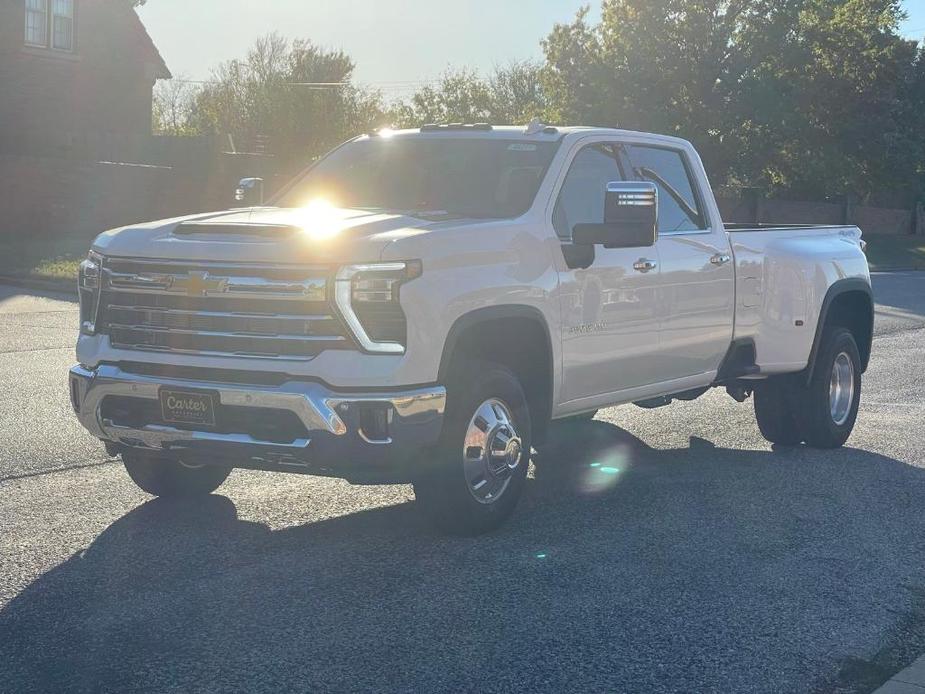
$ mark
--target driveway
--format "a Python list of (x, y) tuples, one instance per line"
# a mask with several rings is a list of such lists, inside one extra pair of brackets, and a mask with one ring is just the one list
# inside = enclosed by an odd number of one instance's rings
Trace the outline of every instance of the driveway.
[(77, 315), (73, 303), (0, 288), (0, 562), (0, 691), (449, 691), (868, 692), (925, 649), (925, 400), (925, 273), (876, 274), (877, 334), (857, 429), (844, 450), (772, 449), (757, 431), (750, 403), (739, 405), (717, 390), (697, 401), (649, 411), (629, 406), (603, 411), (594, 422), (562, 429), (536, 462), (523, 503), (508, 526), (482, 539), (447, 538), (435, 533), (415, 511), (409, 486), (354, 487), (337, 480), (236, 471), (218, 494), (194, 503), (152, 500), (134, 487), (118, 464), (76, 425), (67, 401), (66, 368), (71, 363)]

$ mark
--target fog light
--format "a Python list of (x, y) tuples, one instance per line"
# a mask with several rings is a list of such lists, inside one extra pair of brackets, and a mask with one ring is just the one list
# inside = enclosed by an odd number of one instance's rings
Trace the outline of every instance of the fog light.
[(394, 410), (390, 404), (384, 403), (361, 404), (359, 418), (359, 435), (369, 443), (391, 443), (390, 430)]

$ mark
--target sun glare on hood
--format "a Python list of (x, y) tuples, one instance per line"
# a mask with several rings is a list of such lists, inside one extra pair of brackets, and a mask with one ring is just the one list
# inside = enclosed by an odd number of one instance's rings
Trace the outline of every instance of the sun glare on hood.
[(351, 212), (337, 207), (328, 200), (319, 198), (311, 201), (300, 209), (298, 223), (304, 235), (314, 240), (325, 240), (333, 238), (340, 234), (349, 224), (347, 220)]

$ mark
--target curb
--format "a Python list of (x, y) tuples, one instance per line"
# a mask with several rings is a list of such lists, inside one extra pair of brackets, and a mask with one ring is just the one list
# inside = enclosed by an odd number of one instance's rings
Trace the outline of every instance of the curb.
[(0, 284), (66, 295), (70, 298), (74, 299), (78, 299), (78, 293), (76, 287), (76, 282), (61, 280), (44, 279), (13, 275), (0, 275)]
[(917, 660), (908, 667), (896, 675), (881, 687), (874, 692), (874, 694), (925, 694), (925, 655)]

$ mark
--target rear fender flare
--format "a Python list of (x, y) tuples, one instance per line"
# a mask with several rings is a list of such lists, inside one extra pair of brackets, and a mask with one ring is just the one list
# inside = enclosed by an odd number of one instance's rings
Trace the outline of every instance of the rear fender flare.
[(805, 379), (807, 383), (812, 379), (824, 329), (833, 303), (838, 297), (850, 292), (861, 292), (866, 295), (870, 304), (870, 343), (858, 346), (862, 353), (867, 355), (862, 364), (862, 371), (866, 371), (872, 349), (873, 325), (874, 310), (873, 305), (873, 293), (870, 284), (862, 278), (846, 278), (837, 281), (831, 285), (824, 298), (817, 323), (815, 335), (809, 358)]

